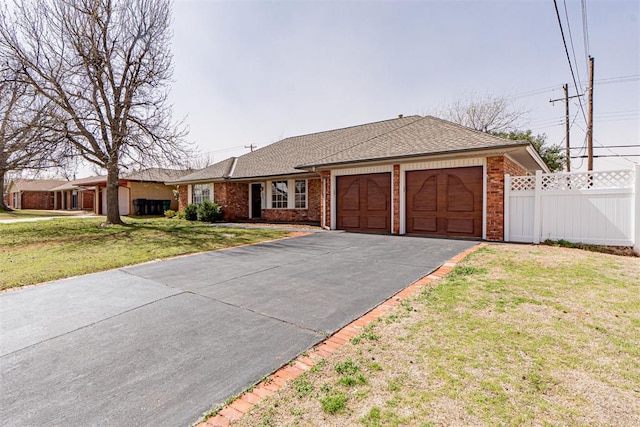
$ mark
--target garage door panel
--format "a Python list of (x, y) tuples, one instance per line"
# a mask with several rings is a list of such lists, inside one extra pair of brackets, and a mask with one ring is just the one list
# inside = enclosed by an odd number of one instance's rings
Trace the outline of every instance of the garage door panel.
[(431, 217), (413, 217), (413, 230), (418, 231), (422, 231), (437, 232), (437, 224), (436, 217), (435, 216)]
[(448, 233), (474, 234), (474, 220), (471, 218), (447, 218), (447, 225), (446, 229)]
[(482, 167), (467, 167), (463, 168), (438, 169), (418, 171), (410, 171), (406, 173), (407, 190), (406, 205), (407, 232), (429, 235), (472, 237), (481, 237), (482, 231)]
[(339, 224), (339, 228), (360, 228), (360, 217), (358, 216), (342, 216), (341, 219), (341, 227)]
[(387, 231), (388, 217), (384, 216), (367, 216), (367, 229), (383, 230)]
[(385, 191), (379, 186), (377, 180), (367, 179), (367, 211), (386, 211), (388, 207), (387, 202), (388, 197)]
[(413, 202), (413, 210), (420, 211), (437, 211), (437, 204), (436, 177), (432, 176), (427, 178), (413, 196), (412, 204)]
[(391, 173), (377, 173), (373, 174), (338, 176), (336, 180), (337, 192), (336, 196), (337, 204), (336, 210), (337, 228), (352, 231), (357, 231), (385, 233), (390, 231), (391, 206)]
[(454, 175), (447, 175), (447, 194), (448, 210), (452, 212), (474, 212), (474, 194), (460, 178)]
[(342, 186), (343, 188), (338, 187), (338, 193), (341, 194), (340, 201), (339, 200), (342, 210), (351, 210), (360, 211), (360, 184), (358, 179), (353, 180), (345, 180)]

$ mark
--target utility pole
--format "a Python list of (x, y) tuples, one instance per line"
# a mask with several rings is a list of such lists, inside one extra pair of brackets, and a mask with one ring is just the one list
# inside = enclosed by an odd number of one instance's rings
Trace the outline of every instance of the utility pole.
[(568, 96), (568, 84), (563, 85), (564, 94), (564, 98), (560, 98), (551, 100), (549, 102), (553, 103), (564, 99), (565, 105), (565, 143), (566, 166), (567, 172), (570, 172), (570, 142), (569, 103), (569, 99), (570, 99), (585, 95), (584, 94), (580, 94), (572, 96)]
[(589, 85), (587, 93), (588, 93), (588, 103), (587, 126), (587, 133), (586, 137), (587, 141), (587, 170), (592, 172), (593, 168), (593, 99), (594, 77), (594, 58), (589, 55)]
[(247, 146), (245, 144), (244, 148), (249, 148), (252, 153), (255, 147), (256, 148), (258, 147), (255, 144), (251, 144)]

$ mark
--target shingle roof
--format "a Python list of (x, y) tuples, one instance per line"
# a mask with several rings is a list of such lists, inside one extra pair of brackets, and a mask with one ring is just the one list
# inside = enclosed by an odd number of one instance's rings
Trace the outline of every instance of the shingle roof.
[(230, 158), (209, 167), (183, 177), (172, 182), (194, 182), (227, 178), (240, 179), (306, 173), (303, 169), (318, 166), (374, 160), (457, 152), (472, 150), (522, 146), (528, 143), (500, 138), (430, 116), (409, 116), (389, 120), (305, 135), (287, 138), (236, 158)]
[(121, 175), (121, 179), (131, 181), (163, 182), (175, 180), (193, 171), (187, 170), (180, 170), (160, 168), (149, 168), (143, 170)]
[(504, 139), (430, 116), (426, 116), (420, 119), (389, 133), (379, 135), (363, 143), (350, 144), (345, 148), (309, 162), (301, 162), (296, 166), (303, 167), (317, 166), (381, 159), (445, 153), (502, 147), (527, 145), (527, 142)]
[(411, 116), (322, 132), (287, 138), (239, 157), (231, 174), (234, 158), (227, 159), (199, 171), (182, 177), (178, 182), (191, 182), (225, 178), (244, 178), (305, 173), (305, 171), (294, 168), (299, 164), (313, 161), (351, 145), (364, 142), (378, 135), (387, 133), (420, 119), (420, 116)]
[(194, 182), (227, 177), (231, 171), (234, 162), (236, 158), (232, 157), (197, 171), (184, 175), (178, 179), (178, 178), (165, 181), (168, 183), (175, 182)]
[(56, 191), (69, 190), (75, 189), (80, 186), (87, 184), (92, 184), (96, 182), (106, 182), (106, 176), (93, 176), (89, 177), (83, 178), (67, 182), (52, 189), (52, 191)]
[(12, 191), (50, 191), (54, 188), (66, 182), (67, 181), (62, 180), (42, 179), (14, 179), (12, 182)]

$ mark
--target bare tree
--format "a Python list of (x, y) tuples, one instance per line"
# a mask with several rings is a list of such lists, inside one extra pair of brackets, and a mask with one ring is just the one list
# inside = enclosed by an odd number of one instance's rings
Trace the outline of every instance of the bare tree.
[(13, 55), (27, 83), (55, 106), (55, 131), (62, 135), (66, 144), (85, 160), (107, 170), (107, 223), (122, 223), (118, 207), (118, 188), (120, 169), (133, 165), (147, 167), (156, 165), (177, 163), (188, 155), (188, 148), (182, 140), (186, 133), (183, 126), (171, 121), (171, 107), (167, 100), (172, 71), (170, 45), (171, 4), (169, 0), (21, 0), (16, 3), (12, 20), (6, 12), (0, 19), (0, 47)]
[(521, 124), (527, 112), (516, 108), (511, 104), (507, 98), (503, 97), (488, 95), (482, 96), (475, 94), (471, 94), (468, 98), (455, 101), (436, 114), (444, 119), (473, 129), (488, 133), (499, 132), (508, 132), (516, 130)]
[[(51, 114), (51, 105), (40, 97), (14, 73), (7, 67), (0, 70), (0, 195), (4, 194), (5, 177), (9, 171), (39, 170), (57, 166), (62, 161), (63, 153), (57, 152), (56, 135), (46, 129), (51, 128), (47, 122)], [(9, 210), (3, 201), (0, 197), (0, 210)]]

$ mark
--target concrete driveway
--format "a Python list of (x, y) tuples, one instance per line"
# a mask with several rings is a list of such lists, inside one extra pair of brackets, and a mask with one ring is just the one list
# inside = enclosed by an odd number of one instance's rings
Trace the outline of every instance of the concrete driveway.
[(474, 243), (467, 241), (325, 232), (291, 239), (173, 259), (52, 282), (48, 284), (0, 294), (0, 425), (94, 425), (98, 426), (137, 425), (182, 426), (196, 421), (204, 412), (252, 384), (318, 342)]

